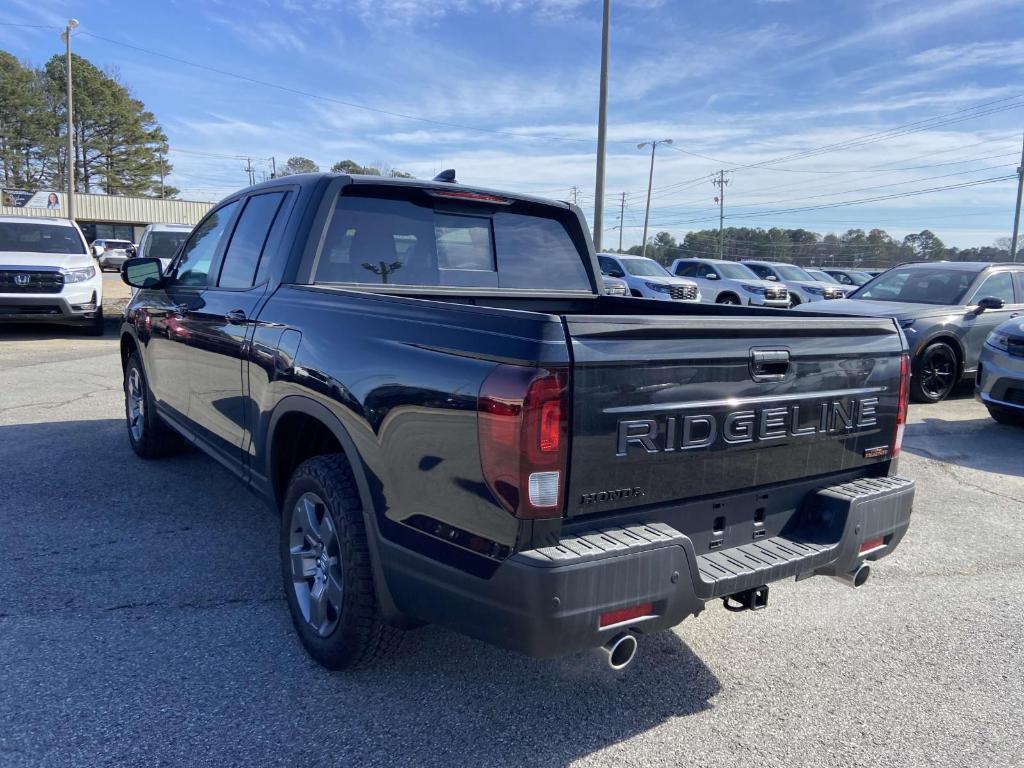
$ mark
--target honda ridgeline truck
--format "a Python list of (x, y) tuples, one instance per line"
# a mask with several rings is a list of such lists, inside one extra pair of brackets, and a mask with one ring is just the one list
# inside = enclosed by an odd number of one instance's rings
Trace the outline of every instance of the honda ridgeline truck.
[(141, 458), (164, 456), (184, 439), (201, 447), (281, 513), (280, 560), (288, 606), (302, 642), (313, 657), (331, 669), (370, 664), (395, 646), (403, 629), (428, 621), (538, 658), (602, 646), (614, 668), (630, 662), (639, 636), (668, 629), (720, 598), (734, 611), (764, 607), (771, 582), (826, 574), (860, 587), (873, 562), (893, 552), (908, 528), (914, 485), (895, 474), (907, 404), (908, 365), (901, 331), (893, 320), (606, 296), (594, 250), (579, 210), (569, 204), (458, 185), (448, 172), (431, 182), (324, 174), (290, 176), (250, 187), (222, 201), (198, 224), (164, 273), (159, 259), (133, 258), (123, 268), (126, 282), (140, 289), (128, 306), (120, 335), (129, 440)]

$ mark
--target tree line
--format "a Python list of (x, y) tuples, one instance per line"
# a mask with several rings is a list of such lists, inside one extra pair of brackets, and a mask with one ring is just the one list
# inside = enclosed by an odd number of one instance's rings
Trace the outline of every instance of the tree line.
[[(362, 175), (384, 176), (398, 178), (413, 178), (412, 174), (392, 168), (386, 164), (370, 165), (363, 166), (353, 160), (340, 160), (330, 167), (331, 172)], [(320, 166), (312, 160), (302, 156), (290, 157), (278, 175), (290, 175), (299, 173), (320, 172)]]
[[(842, 234), (829, 233), (824, 235), (804, 229), (728, 227), (723, 232), (723, 258), (730, 260), (752, 259), (789, 262), (807, 266), (850, 266), (864, 268), (886, 268), (906, 261), (1004, 261), (1009, 259), (1010, 238), (1000, 238), (991, 246), (961, 249), (946, 246), (940, 238), (929, 230), (908, 234), (900, 241), (878, 227), (867, 232), (862, 229), (850, 229)], [(689, 257), (719, 258), (719, 230), (690, 231), (680, 242), (668, 231), (658, 232), (648, 243), (646, 255), (667, 266), (675, 259)], [(640, 254), (643, 248), (638, 244), (627, 250), (631, 254)]]
[[(112, 195), (146, 195), (172, 197), (179, 191), (160, 182), (172, 170), (167, 158), (167, 137), (151, 111), (122, 82), (116, 70), (100, 70), (85, 58), (72, 54), (74, 163), (76, 192), (100, 192)], [(63, 55), (55, 55), (40, 68), (21, 63), (10, 52), (0, 51), (0, 181), (4, 187), (23, 189), (66, 189), (67, 181), (66, 61)]]

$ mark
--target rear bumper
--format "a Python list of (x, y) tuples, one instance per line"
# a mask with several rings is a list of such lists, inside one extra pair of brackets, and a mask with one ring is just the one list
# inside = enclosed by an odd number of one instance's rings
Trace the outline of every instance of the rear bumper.
[[(405, 550), (390, 552), (388, 586), (400, 608), (418, 618), (440, 623), (479, 639), (541, 658), (602, 645), (624, 629), (646, 633), (667, 629), (700, 612), (707, 602), (789, 577), (804, 578), (814, 575), (839, 575), (850, 572), (865, 560), (877, 560), (892, 552), (908, 529), (915, 486), (911, 480), (884, 477), (858, 480), (812, 492), (780, 535), (697, 556), (693, 540), (663, 522), (605, 529), (561, 540), (557, 545), (518, 553), (509, 558), (487, 579), (475, 577)], [(602, 628), (599, 621), (602, 614), (647, 603), (652, 605), (652, 616)], [(861, 554), (862, 543), (880, 538), (885, 543)]]

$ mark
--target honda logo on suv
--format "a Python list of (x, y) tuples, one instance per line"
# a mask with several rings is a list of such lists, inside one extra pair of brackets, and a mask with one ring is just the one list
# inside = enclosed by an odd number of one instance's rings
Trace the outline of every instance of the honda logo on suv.
[(29, 285), (31, 279), (30, 275), (26, 274), (16, 274), (14, 277), (14, 283), (19, 286), (25, 286)]

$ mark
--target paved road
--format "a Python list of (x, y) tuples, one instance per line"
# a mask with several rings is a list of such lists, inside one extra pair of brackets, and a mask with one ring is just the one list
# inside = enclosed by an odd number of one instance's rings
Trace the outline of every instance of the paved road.
[(196, 765), (700, 766), (1020, 766), (1024, 727), (1024, 554), (1019, 540), (1024, 509), (1024, 431), (995, 425), (968, 395), (938, 406), (912, 408), (902, 469), (920, 483), (915, 518), (902, 548), (878, 567), (867, 588), (855, 592), (823, 579), (774, 586), (768, 611), (731, 615), (716, 605), (671, 633), (642, 639), (638, 660), (623, 674), (611, 674), (590, 655), (536, 662), (429, 626), (410, 634), (403, 652), (383, 670), (330, 675), (309, 661), (294, 638), (278, 581), (275, 519), (213, 462), (195, 453), (151, 464), (135, 459), (124, 438), (116, 340), (0, 330), (0, 766)]

